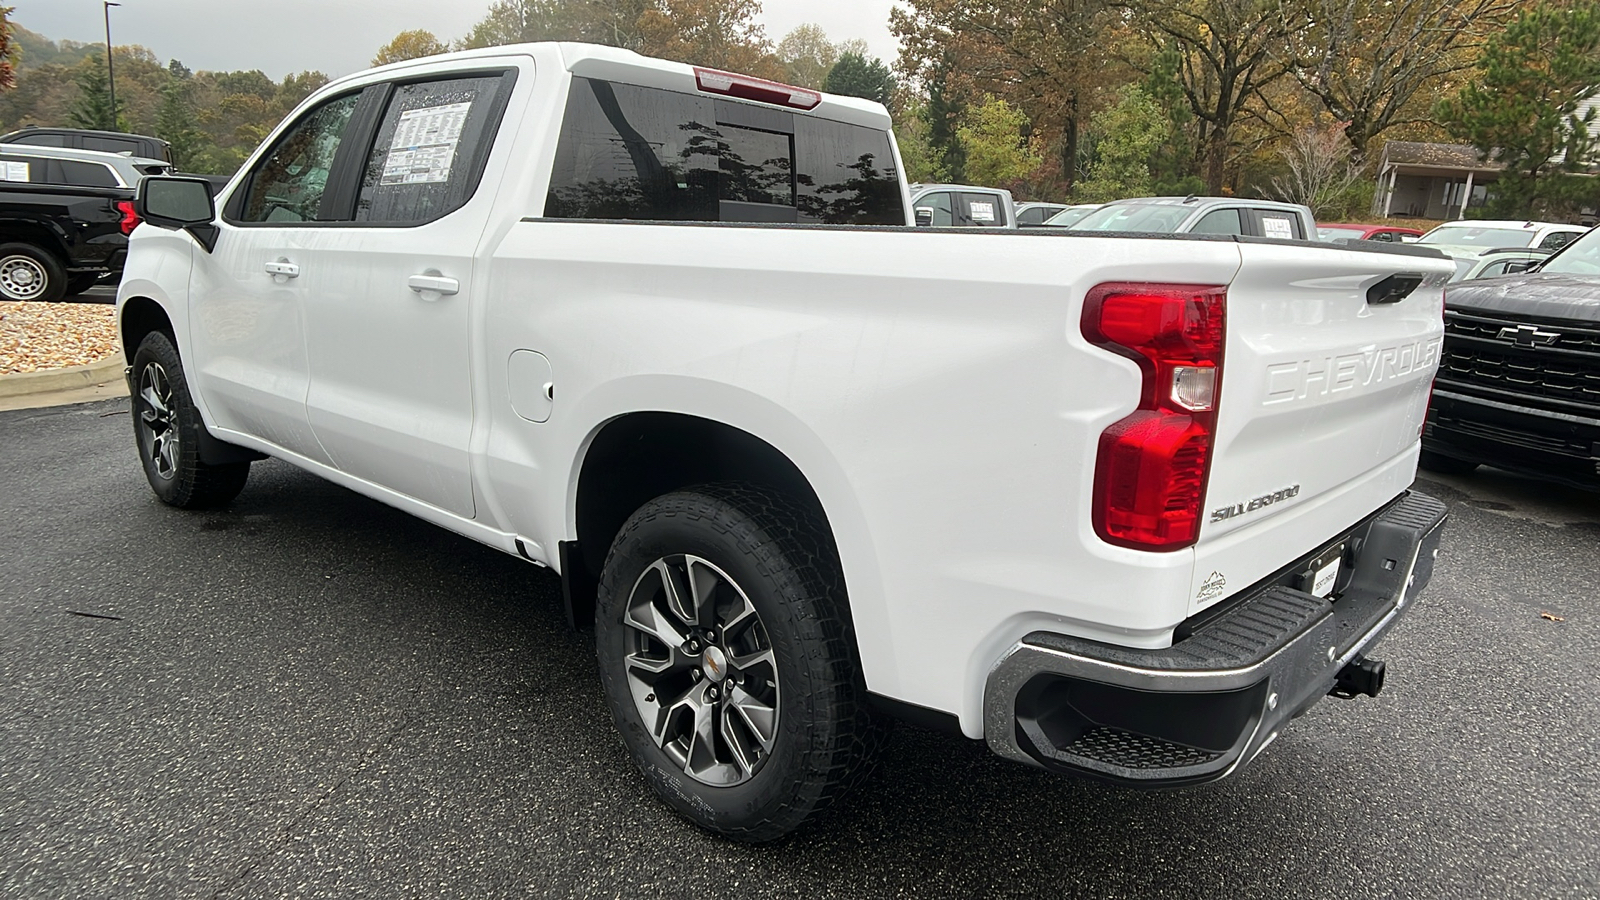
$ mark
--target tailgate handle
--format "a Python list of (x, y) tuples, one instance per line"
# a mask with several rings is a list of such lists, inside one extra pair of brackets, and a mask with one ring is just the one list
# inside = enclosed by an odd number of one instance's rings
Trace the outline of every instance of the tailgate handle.
[(1371, 305), (1391, 304), (1399, 302), (1409, 295), (1423, 283), (1423, 275), (1415, 273), (1402, 273), (1393, 275), (1373, 285), (1367, 292), (1367, 302)]

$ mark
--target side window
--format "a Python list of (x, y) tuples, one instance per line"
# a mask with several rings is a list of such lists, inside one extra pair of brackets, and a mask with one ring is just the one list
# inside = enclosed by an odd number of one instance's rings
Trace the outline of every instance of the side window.
[(1261, 236), (1274, 239), (1291, 240), (1302, 238), (1297, 217), (1287, 213), (1267, 210), (1257, 210), (1255, 215), (1260, 231)]
[(718, 217), (719, 133), (715, 124), (715, 108), (712, 99), (575, 77), (571, 86), (544, 214), (552, 218), (715, 221)]
[(46, 182), (45, 161), (37, 158), (16, 156), (0, 156), (0, 182), (41, 183)]
[(318, 220), (324, 194), (335, 156), (360, 96), (356, 93), (336, 98), (319, 106), (300, 119), (257, 164), (250, 174), (250, 183), (239, 214), (240, 221), (255, 223), (296, 223)]
[(117, 153), (129, 152), (138, 155), (141, 145), (135, 141), (86, 135), (82, 139), (82, 149), (104, 152)]
[(1239, 235), (1244, 234), (1239, 208), (1225, 208), (1212, 211), (1203, 216), (1191, 230), (1191, 233), (1204, 234)]
[(1383, 242), (1395, 242), (1395, 233), (1385, 231), (1374, 233), (1368, 240)]
[(13, 143), (37, 146), (59, 147), (64, 148), (69, 146), (67, 137), (62, 135), (48, 134), (31, 134), (14, 139)]
[(978, 193), (963, 193), (962, 196), (964, 224), (979, 227), (1004, 227), (1008, 223), (1003, 199), (999, 195)]
[(1545, 237), (1536, 249), (1553, 250), (1558, 250), (1570, 243), (1579, 235), (1573, 232), (1553, 232)]
[(419, 223), (435, 220), (463, 206), (475, 192), (498, 128), (511, 83), (510, 77), (500, 74), (396, 85), (381, 120), (361, 180), (354, 218), (358, 222)]
[(71, 160), (50, 160), (49, 181), (53, 184), (98, 187), (115, 187), (120, 186), (119, 180), (109, 166), (102, 164)]
[(1017, 224), (1021, 227), (1037, 226), (1041, 224), (1060, 209), (1049, 207), (1032, 207), (1017, 214)]
[(936, 192), (923, 196), (915, 201), (916, 207), (929, 209), (933, 210), (932, 227), (949, 227), (955, 224), (951, 202), (951, 194), (947, 192)]
[(899, 182), (887, 133), (767, 108), (651, 88), (574, 77), (571, 87), (545, 209), (545, 217), (674, 221), (737, 221), (834, 224), (906, 224)]
[(1477, 277), (1484, 278), (1497, 276), (1505, 274), (1508, 265), (1507, 261), (1493, 263), (1482, 269)]

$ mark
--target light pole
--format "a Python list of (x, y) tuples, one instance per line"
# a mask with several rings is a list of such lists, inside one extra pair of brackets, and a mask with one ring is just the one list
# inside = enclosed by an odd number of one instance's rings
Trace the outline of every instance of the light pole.
[(111, 125), (110, 130), (118, 130), (117, 119), (117, 107), (115, 95), (114, 68), (110, 26), (109, 21), (109, 9), (114, 6), (120, 6), (121, 3), (103, 0), (107, 54), (108, 81), (111, 112)]

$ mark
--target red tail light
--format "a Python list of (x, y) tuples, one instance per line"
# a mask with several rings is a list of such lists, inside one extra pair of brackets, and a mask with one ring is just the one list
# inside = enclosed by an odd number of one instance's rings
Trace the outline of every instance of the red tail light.
[(116, 208), (121, 215), (121, 219), (119, 225), (121, 233), (129, 236), (142, 221), (132, 201), (122, 200), (115, 203)]
[(1198, 538), (1212, 452), (1225, 336), (1225, 287), (1191, 285), (1112, 283), (1092, 288), (1086, 299), (1081, 330), (1091, 342), (1137, 361), (1144, 375), (1139, 409), (1107, 429), (1100, 438), (1094, 488), (1093, 517), (1096, 533), (1108, 543), (1142, 550), (1173, 551), (1193, 545)]
[(698, 87), (703, 92), (717, 94), (808, 111), (820, 106), (822, 95), (814, 91), (757, 78), (714, 70), (696, 67), (695, 72)]

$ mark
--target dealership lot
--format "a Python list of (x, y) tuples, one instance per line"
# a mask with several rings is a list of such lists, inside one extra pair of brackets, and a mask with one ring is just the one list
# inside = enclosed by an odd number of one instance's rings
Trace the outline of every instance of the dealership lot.
[(993, 758), (983, 746), (901, 727), (865, 791), (794, 838), (764, 849), (728, 844), (693, 831), (650, 798), (610, 726), (585, 636), (565, 629), (557, 578), (276, 462), (261, 463), (229, 512), (186, 514), (158, 504), (137, 468), (124, 400), (0, 415), (0, 680), (0, 897), (690, 896), (1592, 896), (1600, 891), (1600, 747), (1594, 548), (1600, 533), (1600, 497), (1489, 473), (1419, 484), (1453, 506), (1435, 582), (1377, 655), (1389, 662), (1389, 685), (1379, 700), (1322, 702), (1235, 780), (1181, 793), (1138, 794), (1050, 776)]

